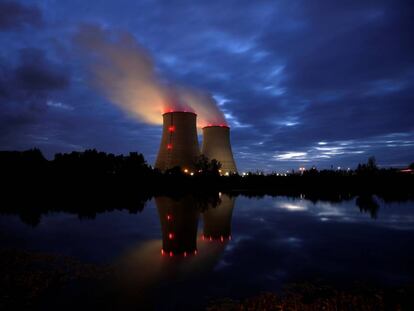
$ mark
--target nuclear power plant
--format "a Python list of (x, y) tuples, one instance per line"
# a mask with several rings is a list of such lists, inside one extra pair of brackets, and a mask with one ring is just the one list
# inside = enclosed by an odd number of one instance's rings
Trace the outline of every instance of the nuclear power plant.
[[(186, 172), (190, 172), (194, 171), (197, 159), (200, 155), (199, 143), (198, 140), (196, 122), (197, 115), (192, 112), (174, 111), (176, 112), (168, 112), (163, 114), (163, 126), (161, 142), (155, 165), (155, 168), (164, 171), (179, 166)], [(221, 163), (221, 175), (227, 175), (237, 173), (237, 169), (233, 155), (230, 140), (230, 127), (223, 125), (211, 125), (203, 128), (203, 140), (201, 154), (205, 155), (209, 160), (215, 159)]]

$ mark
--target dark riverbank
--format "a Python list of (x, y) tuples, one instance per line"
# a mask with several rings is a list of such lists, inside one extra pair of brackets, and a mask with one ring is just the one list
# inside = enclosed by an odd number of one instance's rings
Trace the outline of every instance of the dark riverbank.
[[(49, 309), (52, 305), (64, 310), (94, 308), (109, 310), (115, 302), (105, 297), (98, 283), (115, 277), (115, 267), (92, 264), (86, 264), (69, 257), (51, 254), (12, 250), (0, 250), (0, 287), (2, 294), (0, 301), (0, 307), (4, 310), (20, 310), (25, 309), (38, 310)], [(321, 280), (317, 280), (312, 282), (306, 281), (290, 284), (286, 284), (280, 293), (268, 292), (240, 300), (229, 299), (211, 300), (206, 310), (210, 311), (263, 310), (304, 310), (335, 310), (339, 311), (352, 310), (414, 310), (414, 284), (395, 287), (386, 287), (373, 284), (356, 283), (351, 285), (341, 286), (326, 283)], [(59, 301), (56, 297), (67, 299), (71, 297), (76, 299), (72, 301)]]
[(357, 204), (361, 210), (370, 212), (374, 217), (378, 208), (375, 197), (385, 202), (393, 202), (414, 200), (414, 174), (395, 169), (378, 169), (374, 163), (360, 164), (356, 170), (323, 170), (311, 169), (306, 171), (281, 174), (247, 173), (221, 177), (216, 167), (206, 167), (199, 173), (191, 175), (177, 168), (165, 172), (161, 172), (149, 166), (141, 154), (132, 153), (127, 156), (118, 156), (90, 150), (81, 153), (57, 154), (53, 160), (47, 161), (38, 149), (19, 152), (0, 152), (0, 162), (2, 190), (5, 201), (14, 203), (1, 205), (0, 214), (19, 214), (24, 221), (34, 225), (38, 223), (41, 215), (53, 211), (62, 211), (76, 214), (82, 218), (92, 218), (99, 213), (116, 209), (126, 209), (132, 213), (141, 212), (152, 197), (165, 196), (178, 198), (187, 195), (193, 195), (198, 208), (202, 209), (219, 202), (219, 192), (234, 196), (242, 195), (247, 197), (280, 196), (300, 197), (315, 202), (319, 201), (336, 202), (357, 198)]

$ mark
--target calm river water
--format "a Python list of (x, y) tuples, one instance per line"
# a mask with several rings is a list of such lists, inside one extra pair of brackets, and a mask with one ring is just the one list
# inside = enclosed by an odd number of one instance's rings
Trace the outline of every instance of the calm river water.
[(142, 212), (134, 214), (124, 210), (120, 210), (98, 214), (92, 219), (80, 219), (77, 215), (50, 212), (42, 216), (37, 226), (27, 224), (17, 215), (0, 215), (0, 246), (4, 249), (11, 248), (69, 256), (86, 263), (114, 266), (120, 276), (111, 286), (122, 293), (122, 304), (133, 306), (145, 305), (154, 307), (158, 310), (201, 308), (210, 301), (227, 297), (236, 299), (254, 295), (264, 291), (279, 291), (285, 285), (297, 281), (321, 279), (340, 284), (345, 284), (360, 281), (388, 285), (401, 285), (414, 280), (414, 202), (386, 203), (375, 197), (361, 200), (354, 199), (337, 203), (319, 201), (315, 203), (301, 198), (277, 197), (249, 198), (241, 196), (231, 198), (223, 194), (219, 205), (205, 210), (196, 209), (191, 198), (175, 200), (168, 198), (156, 198), (148, 202)]

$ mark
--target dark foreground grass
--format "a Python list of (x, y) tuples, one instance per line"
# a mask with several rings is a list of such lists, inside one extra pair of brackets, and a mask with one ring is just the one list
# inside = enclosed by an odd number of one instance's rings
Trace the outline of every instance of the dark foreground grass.
[(304, 283), (293, 284), (287, 287), (283, 294), (279, 295), (275, 293), (263, 293), (257, 296), (240, 301), (230, 300), (224, 300), (211, 303), (207, 310), (210, 311), (260, 310), (291, 311), (317, 311), (321, 310), (332, 311), (345, 311), (358, 310), (362, 311), (381, 310), (414, 310), (414, 286), (408, 286), (397, 288), (380, 288), (370, 285), (355, 284), (352, 288), (344, 289), (339, 289), (332, 286), (315, 283), (302, 282)]
[[(114, 272), (113, 267), (82, 263), (69, 257), (57, 255), (13, 250), (0, 250), (0, 310), (41, 310), (54, 309), (57, 304), (65, 310), (82, 309), (97, 310), (116, 309), (117, 302), (111, 300), (99, 285), (103, 280), (111, 277)], [(282, 293), (265, 293), (239, 301), (228, 299), (213, 301), (207, 306), (206, 311), (260, 310), (307, 311), (324, 310), (328, 311), (357, 310), (365, 311), (378, 310), (414, 310), (414, 284), (397, 287), (386, 288), (370, 284), (358, 284), (342, 288), (318, 282), (304, 282), (287, 285)], [(59, 293), (70, 291), (78, 292), (80, 287), (86, 286), (84, 295), (59, 295)], [(73, 297), (77, 297), (77, 302), (70, 301)], [(135, 305), (135, 309), (146, 309)]]

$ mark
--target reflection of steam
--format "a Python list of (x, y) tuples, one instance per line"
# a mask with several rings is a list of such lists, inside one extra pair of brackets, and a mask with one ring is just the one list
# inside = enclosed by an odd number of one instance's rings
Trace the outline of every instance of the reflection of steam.
[(106, 96), (113, 102), (119, 105), (125, 110), (145, 122), (156, 124), (162, 124), (161, 114), (171, 110), (190, 111), (196, 112), (199, 116), (198, 121), (200, 127), (210, 124), (226, 124), (223, 114), (218, 108), (215, 101), (211, 95), (201, 91), (186, 87), (173, 85), (165, 81), (158, 76), (151, 58), (146, 51), (142, 48), (131, 34), (110, 32), (105, 30), (98, 26), (81, 26), (74, 40), (91, 56), (92, 64), (93, 84)]
[[(113, 284), (119, 289), (122, 296), (120, 300), (127, 304), (131, 302), (147, 306), (152, 306), (151, 295), (160, 296), (154, 292), (159, 291), (159, 284), (166, 284), (169, 288), (169, 293), (172, 283), (174, 288), (184, 280), (193, 279), (210, 272), (220, 263), (220, 258), (227, 244), (231, 231), (231, 220), (235, 199), (222, 194), (220, 204), (214, 208), (209, 203), (209, 208), (204, 213), (204, 234), (212, 237), (213, 243), (204, 240), (197, 239), (197, 228), (200, 211), (193, 196), (187, 196), (177, 199), (166, 197), (159, 197), (155, 198), (162, 229), (162, 240), (149, 241), (130, 251), (117, 262), (117, 282)], [(160, 253), (160, 249), (164, 249), (164, 257)], [(197, 250), (196, 255), (193, 250)]]
[(226, 243), (203, 243), (198, 240), (198, 254), (195, 256), (176, 256), (172, 257), (160, 255), (161, 241), (150, 241), (137, 248), (130, 251), (121, 258), (116, 266), (117, 276), (116, 282), (113, 284), (120, 294), (119, 300), (127, 305), (138, 305), (148, 307), (142, 309), (154, 309), (153, 300), (159, 300), (159, 284), (163, 284), (167, 286), (170, 284), (175, 288), (185, 280), (194, 279), (211, 271), (217, 264), (221, 255), (224, 250)]

